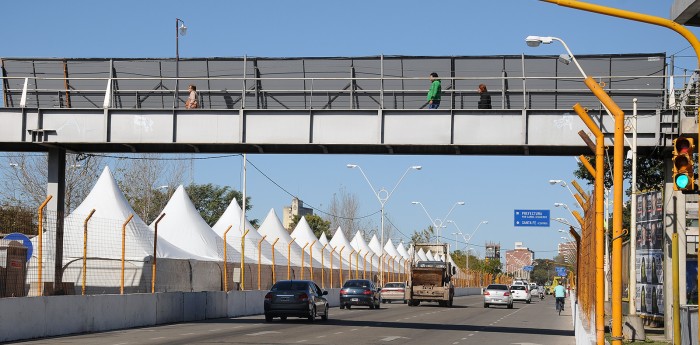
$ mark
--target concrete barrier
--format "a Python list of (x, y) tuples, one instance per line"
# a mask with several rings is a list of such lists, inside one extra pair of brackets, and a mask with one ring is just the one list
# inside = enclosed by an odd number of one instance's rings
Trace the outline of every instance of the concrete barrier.
[[(67, 296), (56, 296), (9, 298), (0, 298), (0, 342), (77, 333), (105, 331), (126, 328), (227, 317), (262, 314), (266, 290), (247, 291), (172, 292), (117, 295)], [(337, 307), (339, 303), (339, 288), (328, 289), (327, 299), (331, 307)], [(459, 288), (454, 290), (456, 296), (481, 294), (481, 288)]]

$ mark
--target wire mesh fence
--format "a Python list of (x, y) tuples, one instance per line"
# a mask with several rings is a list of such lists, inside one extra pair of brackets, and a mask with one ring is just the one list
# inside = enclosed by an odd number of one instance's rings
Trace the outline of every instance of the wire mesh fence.
[[(301, 243), (290, 236), (262, 236), (255, 231), (243, 235), (236, 230), (227, 233), (215, 242), (218, 248), (210, 248), (221, 257), (212, 259), (185, 247), (177, 247), (163, 229), (157, 229), (156, 224), (147, 225), (137, 216), (121, 214), (111, 217), (97, 216), (92, 211), (87, 214), (76, 212), (64, 217), (53, 211), (32, 212), (35, 218), (23, 217), (22, 221), (6, 222), (5, 232), (24, 232), (30, 237), (31, 253), (21, 270), (22, 274), (14, 278), (20, 288), (12, 296), (33, 296), (63, 294), (101, 294), (188, 291), (204, 291), (269, 289), (276, 280), (291, 279), (313, 280), (324, 289), (341, 287), (344, 281), (350, 279), (370, 279), (377, 282), (406, 281), (410, 270), (410, 260), (400, 256), (378, 255), (330, 244), (321, 245), (315, 241)], [(501, 278), (475, 271), (460, 270), (451, 280), (455, 287), (480, 286)], [(6, 257), (13, 253), (9, 250), (2, 251), (0, 242), (1, 268), (7, 270)], [(9, 281), (5, 274), (0, 274), (0, 286), (7, 285)], [(182, 227), (174, 230), (178, 232), (194, 232), (191, 228)]]
[(581, 230), (581, 238), (578, 251), (577, 266), (577, 279), (576, 283), (578, 303), (581, 309), (584, 328), (589, 326), (588, 330), (595, 329), (591, 322), (591, 315), (594, 311), (596, 286), (596, 270), (595, 221), (595, 204), (592, 197), (586, 198), (591, 200), (584, 211), (584, 223)]

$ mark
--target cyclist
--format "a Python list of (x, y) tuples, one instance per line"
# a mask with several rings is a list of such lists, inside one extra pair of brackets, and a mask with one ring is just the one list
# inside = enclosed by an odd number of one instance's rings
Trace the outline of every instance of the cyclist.
[(556, 304), (556, 308), (559, 312), (559, 314), (560, 314), (564, 307), (566, 292), (565, 288), (561, 285), (561, 282), (558, 282), (558, 284), (554, 289), (554, 293)]

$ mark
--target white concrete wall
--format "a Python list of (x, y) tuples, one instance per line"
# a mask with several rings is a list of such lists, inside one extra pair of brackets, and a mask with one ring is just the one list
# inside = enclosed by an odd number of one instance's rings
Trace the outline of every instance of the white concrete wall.
[[(150, 294), (98, 295), (85, 296), (75, 295), (34, 297), (0, 298), (0, 342), (88, 332), (95, 332), (170, 323), (193, 321), (208, 319), (262, 314), (265, 290), (254, 291), (232, 291), (228, 293), (220, 291), (198, 292), (170, 292)], [(328, 289), (327, 298), (331, 307), (337, 307), (339, 303), (339, 288)], [(480, 294), (481, 288), (459, 288), (454, 290), (456, 296)]]

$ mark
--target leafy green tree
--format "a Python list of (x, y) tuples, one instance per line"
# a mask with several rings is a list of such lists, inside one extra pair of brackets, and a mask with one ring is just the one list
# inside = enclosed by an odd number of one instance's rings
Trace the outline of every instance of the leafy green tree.
[[(637, 176), (637, 189), (641, 191), (656, 190), (662, 190), (664, 182), (664, 156), (659, 150), (646, 155), (638, 155)], [(574, 175), (579, 179), (585, 180), (590, 185), (594, 185), (594, 176), (591, 175), (582, 163), (578, 163), (578, 168), (574, 171)], [(604, 163), (605, 175), (605, 188), (611, 188), (612, 184), (612, 168), (613, 170), (612, 160), (606, 158)], [(623, 178), (629, 182), (631, 181), (632, 173), (632, 160), (624, 159), (624, 167)], [(595, 166), (595, 156), (587, 156), (588, 160), (590, 161), (591, 165)], [(626, 194), (631, 195), (631, 187), (629, 187)]]
[(466, 253), (460, 250), (455, 250), (451, 255), (452, 260), (454, 261), (457, 266), (458, 267), (463, 269), (466, 268), (466, 262), (467, 258)]
[[(233, 198), (236, 198), (238, 203), (242, 208), (242, 193), (227, 186), (220, 186), (209, 183), (210, 184), (194, 184), (188, 185), (185, 189), (191, 200), (202, 217), (212, 227), (223, 214)], [(246, 198), (246, 211), (250, 211), (252, 208), (249, 195)], [(258, 220), (254, 219), (249, 221), (254, 227), (258, 228)]]
[(0, 233), (5, 233), (5, 234), (17, 232), (18, 233), (22, 233), (28, 235), (33, 235), (37, 234), (38, 227), (37, 229), (36, 211), (31, 208), (6, 204), (0, 205)]
[(502, 273), (502, 264), (500, 260), (498, 259), (488, 259), (490, 260), (485, 260), (483, 267), (483, 271), (487, 273), (494, 274), (498, 274)]
[(435, 237), (435, 230), (432, 225), (425, 229), (418, 231), (414, 231), (413, 235), (411, 237), (411, 243), (430, 243), (431, 239)]
[[(331, 222), (326, 220), (319, 216), (314, 214), (308, 214), (304, 216), (304, 217), (316, 237), (316, 238), (320, 238), (321, 234), (325, 233), (327, 237), (331, 237), (330, 226)], [(301, 219), (299, 215), (295, 215), (292, 220), (290, 227), (291, 229), (295, 228), (300, 220)]]
[(536, 259), (534, 264), (534, 268), (531, 274), (531, 280), (535, 282), (539, 285), (544, 285), (551, 280), (554, 273), (555, 262), (553, 260), (545, 259)]

